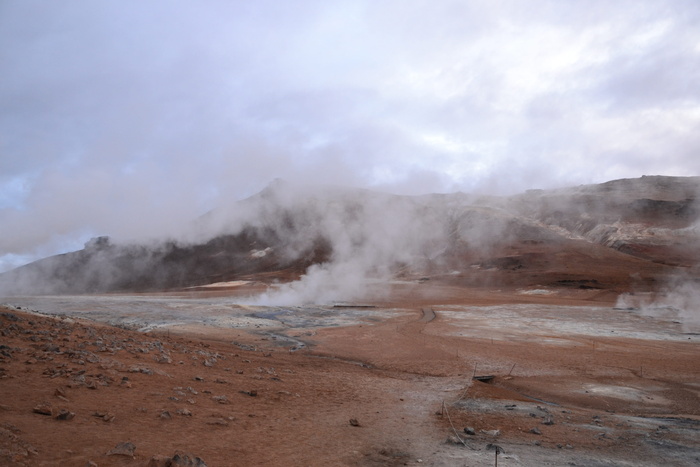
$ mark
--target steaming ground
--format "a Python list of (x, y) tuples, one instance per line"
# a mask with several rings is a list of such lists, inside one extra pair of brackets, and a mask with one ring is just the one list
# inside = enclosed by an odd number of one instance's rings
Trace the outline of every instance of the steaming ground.
[[(164, 445), (171, 452), (183, 445), (206, 456), (213, 465), (230, 465), (232, 456), (243, 465), (486, 465), (494, 459), (489, 444), (503, 446), (502, 465), (696, 465), (700, 460), (700, 384), (697, 277), (700, 249), (697, 226), (697, 178), (647, 177), (547, 192), (530, 192), (509, 198), (474, 198), (462, 194), (401, 197), (358, 190), (328, 189), (320, 194), (278, 183), (224, 212), (213, 212), (199, 220), (192, 237), (153, 244), (121, 245), (103, 237), (87, 243), (85, 250), (51, 258), (2, 275), (1, 301), (12, 308), (0, 314), (2, 333), (0, 389), (10, 403), (0, 405), (5, 430), (40, 448), (38, 465), (122, 465), (105, 455), (123, 437), (145, 441), (136, 460), (143, 466)], [(31, 409), (47, 399), (79, 415), (57, 431), (58, 420), (39, 416)], [(96, 425), (88, 414), (119, 406), (115, 425)], [(53, 320), (19, 312), (19, 308), (70, 318)], [(221, 440), (236, 440), (235, 453), (222, 449)]]
[[(372, 322), (413, 313), (413, 309), (384, 308), (380, 305), (365, 305), (358, 303), (295, 306), (257, 305), (267, 300), (265, 296), (248, 299), (239, 297), (207, 297), (192, 291), (188, 296), (173, 294), (47, 296), (5, 297), (2, 305), (57, 316), (78, 317), (145, 332), (155, 329), (201, 326), (250, 330), (295, 330), (357, 325), (363, 322)], [(586, 337), (608, 337), (650, 340), (692, 341), (697, 342), (700, 337), (700, 326), (679, 319), (694, 312), (648, 304), (638, 308), (627, 306), (631, 300), (626, 294), (617, 299), (616, 307), (552, 305), (525, 303), (484, 306), (458, 305), (439, 305), (434, 308), (444, 318), (450, 320), (454, 328), (450, 335), (522, 342), (536, 341), (573, 346), (582, 345), (579, 340)], [(241, 304), (251, 300), (255, 305)]]
[[(457, 287), (432, 280), (386, 282), (384, 297), (353, 302), (294, 306), (244, 305), (254, 284), (236, 282), (175, 293), (106, 295), (5, 297), (14, 306), (72, 318), (56, 320), (64, 330), (75, 325), (75, 334), (56, 341), (62, 355), (34, 349), (21, 353), (23, 335), (41, 350), (54, 331), (44, 330), (40, 315), (29, 315), (35, 335), (13, 331), (23, 321), (7, 321), (9, 310), (0, 315), (15, 358), (2, 363), (8, 378), (0, 379), (0, 390), (13, 396), (2, 405), (4, 419), (17, 428), (20, 438), (38, 449), (36, 457), (47, 465), (73, 465), (93, 460), (100, 466), (123, 465), (104, 454), (129, 437), (139, 446), (134, 465), (145, 465), (152, 455), (184, 449), (203, 457), (210, 465), (230, 465), (232, 457), (246, 465), (488, 465), (494, 458), (487, 446), (496, 443), (504, 449), (499, 465), (693, 465), (698, 462), (700, 368), (696, 363), (700, 334), (685, 331), (675, 320), (627, 309), (615, 309), (617, 295), (589, 289)], [(31, 408), (45, 398), (76, 413), (72, 422), (60, 422), (32, 413)], [(93, 391), (75, 382), (73, 367), (106, 384)], [(90, 413), (107, 406), (116, 414), (116, 422), (94, 424)], [(66, 360), (72, 341), (90, 357), (82, 365)], [(221, 448), (221, 439), (236, 439), (236, 453)], [(124, 350), (145, 340), (154, 352)], [(87, 331), (91, 321), (119, 326)], [(131, 381), (128, 390), (111, 383), (125, 376)], [(472, 381), (472, 375), (493, 375), (491, 383)], [(56, 448), (51, 451), (38, 433), (45, 432)], [(51, 395), (62, 387), (68, 403)], [(435, 319), (424, 319), (426, 307), (435, 311)], [(59, 422), (70, 436), (56, 433)], [(129, 368), (145, 368), (146, 374), (130, 372)], [(45, 371), (60, 377), (46, 379)]]
[(215, 298), (199, 297), (193, 292), (190, 297), (159, 295), (106, 295), (5, 297), (5, 306), (59, 316), (78, 317), (145, 332), (155, 329), (167, 329), (196, 326), (254, 330), (272, 330), (280, 328), (315, 328), (354, 325), (364, 321), (390, 318), (399, 311), (389, 309), (338, 307), (333, 305), (285, 306), (263, 306), (238, 304), (230, 298)]

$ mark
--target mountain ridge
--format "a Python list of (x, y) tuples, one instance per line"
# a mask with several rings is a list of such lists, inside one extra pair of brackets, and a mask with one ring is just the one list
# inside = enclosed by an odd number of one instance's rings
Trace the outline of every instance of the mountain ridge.
[[(314, 272), (338, 279), (339, 273), (380, 279), (433, 277), (446, 283), (597, 288), (620, 291), (661, 286), (667, 276), (695, 275), (700, 258), (699, 197), (700, 177), (647, 176), (635, 179), (621, 179), (598, 184), (547, 190), (531, 190), (507, 197), (483, 196), (460, 193), (404, 196), (347, 187), (300, 187), (277, 179), (259, 193), (236, 203), (232, 209), (213, 211), (197, 220), (197, 233), (183, 239), (166, 239), (150, 243), (114, 244), (106, 237), (90, 240), (83, 250), (45, 258), (0, 275), (0, 294), (51, 294), (173, 290), (241, 279), (287, 283), (310, 278)], [(322, 287), (338, 287), (337, 283), (325, 283)]]

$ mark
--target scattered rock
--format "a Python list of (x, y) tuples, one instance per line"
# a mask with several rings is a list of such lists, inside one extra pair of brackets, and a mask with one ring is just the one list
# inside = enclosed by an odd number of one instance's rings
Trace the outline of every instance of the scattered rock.
[(553, 425), (554, 423), (553, 419), (550, 417), (545, 417), (545, 418), (542, 423), (542, 424), (547, 425)]
[(167, 420), (171, 419), (172, 417), (169, 411), (162, 411), (160, 415), (159, 416), (160, 419)]
[(256, 397), (257, 395), (257, 390), (251, 390), (249, 391), (239, 391), (243, 394), (244, 394), (248, 395), (252, 397)]
[(177, 414), (185, 416), (192, 416), (192, 412), (189, 410), (185, 408), (181, 409), (178, 409), (176, 412)]
[(134, 453), (136, 448), (135, 444), (131, 442), (123, 442), (117, 444), (115, 448), (106, 453), (107, 456), (121, 456), (134, 457)]
[(37, 405), (33, 408), (33, 413), (35, 413), (43, 415), (52, 416), (53, 414), (53, 410), (51, 404), (47, 402), (44, 402)]
[(222, 396), (213, 396), (212, 399), (217, 402), (221, 404), (228, 404), (230, 403), (225, 395), (220, 395)]
[(538, 435), (540, 435), (542, 434), (540, 430), (536, 427), (535, 427), (530, 430), (530, 433)]
[(472, 427), (465, 427), (463, 430), (465, 434), (473, 436), (476, 434), (475, 429)]
[(163, 353), (163, 354), (154, 357), (154, 360), (158, 363), (166, 364), (170, 364), (173, 362), (172, 361), (171, 357), (167, 354)]
[(114, 421), (115, 417), (115, 415), (111, 413), (107, 412), (97, 412), (93, 413), (93, 417), (94, 416), (101, 419), (106, 422), (110, 422)]
[(12, 430), (0, 427), (0, 465), (27, 465), (23, 461), (31, 455), (38, 455), (37, 451), (32, 445), (25, 441), (16, 434)]
[(74, 418), (76, 414), (65, 409), (61, 409), (57, 416), (55, 418), (58, 420), (70, 420)]
[(489, 436), (497, 437), (501, 434), (500, 430), (496, 429), (494, 430), (481, 430), (480, 429), (481, 433), (485, 434)]
[(176, 451), (169, 464), (168, 463), (169, 467), (207, 467), (206, 463), (199, 457), (192, 455), (192, 454), (179, 451)]
[(350, 425), (355, 427), (359, 427), (360, 425), (358, 421), (358, 420), (353, 418), (349, 420)]

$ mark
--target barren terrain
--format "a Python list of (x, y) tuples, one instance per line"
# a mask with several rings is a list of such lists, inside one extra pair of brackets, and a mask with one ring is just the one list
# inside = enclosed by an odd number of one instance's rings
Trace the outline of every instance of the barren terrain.
[(196, 222), (197, 236), (130, 245), (101, 237), (89, 241), (83, 250), (49, 257), (0, 275), (0, 391), (0, 464), (35, 466), (324, 466), (335, 465), (522, 466), (700, 466), (700, 240), (699, 177), (644, 177), (558, 190), (534, 190), (507, 198), (455, 194), (406, 197), (342, 188), (306, 189), (279, 182), (224, 212), (211, 212)]
[[(700, 393), (699, 334), (670, 319), (645, 316), (634, 310), (614, 309), (614, 295), (596, 290), (462, 288), (426, 280), (388, 284), (393, 293), (373, 302), (291, 309), (255, 307), (222, 308), (221, 302), (235, 303), (244, 291), (237, 285), (206, 291), (139, 296), (120, 297), (122, 313), (100, 314), (96, 306), (63, 297), (63, 312), (50, 316), (27, 312), (31, 298), (15, 298), (23, 309), (5, 309), (0, 316), (2, 339), (0, 430), (0, 461), (6, 465), (83, 466), (163, 465), (179, 451), (210, 466), (263, 465), (490, 465), (496, 453), (487, 446), (500, 445), (499, 465), (697, 465), (700, 461)], [(201, 316), (200, 322), (158, 322), (147, 310), (148, 300), (171, 301), (178, 310), (191, 300), (190, 315)], [(220, 300), (207, 312), (199, 300)], [(116, 327), (99, 323), (107, 316)], [(473, 377), (494, 376), (483, 382)]]

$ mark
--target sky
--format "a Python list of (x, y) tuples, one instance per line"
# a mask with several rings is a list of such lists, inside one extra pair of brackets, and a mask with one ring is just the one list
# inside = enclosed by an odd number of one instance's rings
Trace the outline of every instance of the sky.
[(700, 175), (700, 2), (687, 0), (545, 1), (400, 0), (192, 1), (165, 0), (73, 1), (0, 0), (0, 272), (48, 255), (78, 249), (94, 235), (133, 239), (162, 236), (215, 207), (229, 205), (260, 190), (277, 177), (301, 184), (340, 184), (403, 194), (458, 191), (503, 194), (651, 175)]

